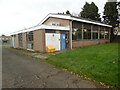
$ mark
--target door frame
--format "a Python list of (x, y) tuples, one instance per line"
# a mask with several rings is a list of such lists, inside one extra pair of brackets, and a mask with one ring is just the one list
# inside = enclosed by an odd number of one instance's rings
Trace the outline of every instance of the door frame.
[[(61, 46), (61, 50), (63, 50), (66, 49), (67, 45), (66, 47), (66, 34), (65, 33), (62, 33), (61, 34), (60, 42)], [(65, 43), (64, 41), (65, 45), (65, 48), (63, 49), (62, 48), (62, 42), (63, 44), (62, 39), (63, 38), (62, 35), (64, 34), (65, 35), (64, 39), (65, 37)]]
[[(56, 50), (56, 51), (60, 51), (61, 49), (61, 43), (60, 38), (61, 40), (61, 34), (59, 33), (45, 33), (45, 46), (47, 46), (47, 40), (48, 42), (47, 37), (47, 35), (52, 35), (50, 36), (55, 35), (53, 36), (58, 35), (59, 37), (58, 38), (58, 42), (56, 42), (59, 46), (58, 47)], [(55, 43), (54, 41), (53, 43), (56, 47)], [(51, 43), (51, 45), (52, 45), (52, 44)]]

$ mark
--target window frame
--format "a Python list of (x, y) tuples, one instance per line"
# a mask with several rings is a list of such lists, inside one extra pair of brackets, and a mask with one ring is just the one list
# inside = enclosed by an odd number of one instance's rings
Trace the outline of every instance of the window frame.
[(98, 38), (98, 33), (99, 35), (98, 30), (92, 30), (92, 38), (93, 40), (97, 40)]
[[(83, 40), (91, 40), (91, 29), (88, 29), (84, 28), (83, 31)], [(86, 36), (85, 34), (86, 32)], [(88, 33), (88, 31), (89, 31), (89, 32)]]
[(19, 33), (18, 35), (18, 39), (19, 47), (23, 47), (23, 38), (22, 33)]
[(28, 32), (26, 33), (26, 37), (27, 41), (34, 41), (34, 36), (33, 31)]
[[(82, 40), (82, 28), (74, 28), (72, 29), (72, 39), (74, 41)], [(81, 33), (81, 34), (80, 34)], [(80, 36), (81, 35), (81, 36)]]
[[(100, 39), (104, 39), (105, 30), (104, 32), (104, 30), (100, 30)], [(103, 35), (102, 36), (102, 34), (103, 34)]]

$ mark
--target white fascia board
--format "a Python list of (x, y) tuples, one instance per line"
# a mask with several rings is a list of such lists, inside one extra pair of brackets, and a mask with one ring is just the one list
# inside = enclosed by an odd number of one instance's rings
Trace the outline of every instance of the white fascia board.
[(40, 25), (46, 20), (49, 18), (49, 14), (38, 24), (39, 25)]
[(65, 15), (51, 15), (48, 17), (56, 17), (65, 19), (70, 20), (71, 18), (71, 16)]
[(72, 20), (78, 21), (82, 22), (89, 23), (102, 26), (111, 27), (113, 26), (110, 25), (99, 23), (86, 20), (74, 18), (71, 17)]
[(10, 35), (16, 35), (14, 34), (22, 33), (26, 32), (31, 31), (34, 29), (32, 28), (28, 29), (26, 29), (19, 31), (11, 33)]
[(38, 26), (34, 27), (26, 29), (12, 33), (11, 35), (15, 35), (15, 34), (28, 32), (33, 31), (41, 28), (39, 27), (41, 26)]
[(111, 27), (113, 26), (105, 24), (104, 24), (96, 22), (94, 22), (87, 20), (79, 19), (72, 17), (68, 15), (64, 15), (54, 14), (49, 14), (38, 24), (40, 25), (46, 20), (50, 17), (52, 17), (64, 19), (78, 21), (88, 23), (89, 23), (102, 26)]
[(61, 26), (57, 26), (45, 25), (39, 25), (41, 26), (32, 27), (34, 28), (26, 29), (21, 31), (15, 32), (9, 35), (15, 35), (16, 34), (28, 32), (33, 31), (40, 29), (47, 29), (60, 30), (64, 30), (69, 31), (70, 30), (69, 26), (63, 26), (65, 27)]
[(71, 17), (67, 15), (63, 15), (55, 14), (49, 14), (38, 24), (40, 25), (46, 21), (49, 17), (53, 17), (57, 18), (66, 19), (70, 20)]
[(35, 26), (37, 27), (30, 28), (25, 30), (19, 33), (23, 33), (32, 31), (40, 29), (40, 26)]
[(21, 31), (16, 31), (18, 32), (14, 32), (9, 34), (10, 36), (13, 35), (17, 34)]
[(69, 30), (69, 26), (58, 26), (46, 25), (39, 25), (39, 26), (32, 28), (28, 29), (22, 32), (27, 32), (36, 30), (41, 29), (52, 29), (56, 30), (54, 29), (59, 30)]

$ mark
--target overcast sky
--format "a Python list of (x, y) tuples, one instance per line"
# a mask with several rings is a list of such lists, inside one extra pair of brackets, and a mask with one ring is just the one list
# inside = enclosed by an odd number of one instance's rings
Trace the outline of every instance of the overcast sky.
[(8, 34), (12, 32), (20, 30), (24, 28), (25, 27), (30, 27), (38, 24), (47, 14), (51, 13), (66, 12), (66, 10), (68, 10), (72, 13), (79, 13), (81, 10), (86, 1), (90, 3), (93, 1), (98, 7), (99, 9), (99, 13), (101, 13), (103, 12), (104, 4), (105, 4), (107, 0), (0, 0), (0, 35), (3, 34), (7, 35)]

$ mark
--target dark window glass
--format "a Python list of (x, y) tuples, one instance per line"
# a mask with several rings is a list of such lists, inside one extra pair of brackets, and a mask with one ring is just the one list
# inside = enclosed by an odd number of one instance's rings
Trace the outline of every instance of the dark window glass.
[(91, 39), (91, 30), (89, 29), (84, 29), (83, 32), (84, 36), (83, 34), (84, 38), (85, 39)]
[(106, 30), (105, 33), (105, 39), (109, 39), (109, 30)]
[(74, 28), (72, 32), (72, 39), (75, 40), (81, 40), (82, 38), (82, 29)]
[(93, 39), (98, 39), (98, 30), (93, 30), (92, 33)]
[(104, 39), (104, 30), (100, 30), (100, 39)]
[(19, 34), (18, 35), (18, 39), (19, 47), (23, 47), (22, 38), (23, 40), (22, 35), (22, 33), (21, 33)]
[(45, 30), (47, 34), (48, 33), (55, 33), (55, 30)]
[(82, 38), (82, 29), (78, 29), (78, 40), (81, 40)]

